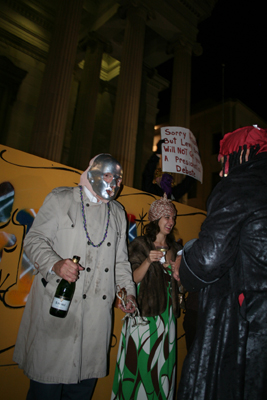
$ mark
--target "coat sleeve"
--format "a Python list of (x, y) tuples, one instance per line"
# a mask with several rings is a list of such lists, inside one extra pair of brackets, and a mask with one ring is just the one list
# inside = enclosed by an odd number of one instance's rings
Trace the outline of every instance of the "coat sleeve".
[(201, 229), (198, 239), (190, 243), (186, 244), (184, 251), (180, 268), (180, 276), (183, 286), (189, 291), (196, 291), (218, 280), (233, 266), (236, 260), (238, 251), (238, 246), (242, 225), (247, 217), (246, 207), (242, 201), (241, 188), (231, 186), (229, 182), (220, 182), (212, 193), (208, 207), (207, 218), (203, 223)]
[(182, 182), (176, 185), (172, 188), (172, 193), (174, 197), (175, 200), (177, 201), (189, 191), (195, 180), (195, 179), (190, 176), (186, 175)]
[(48, 273), (49, 270), (54, 264), (62, 259), (53, 249), (53, 240), (58, 229), (58, 220), (60, 213), (60, 208), (55, 193), (51, 192), (46, 198), (37, 215), (24, 241), (24, 249), (27, 256), (34, 265), (37, 272), (41, 273), (46, 280), (53, 279), (54, 275)]
[(136, 237), (129, 245), (129, 258), (131, 265), (133, 271), (135, 271), (143, 262), (149, 255), (149, 249), (143, 246), (143, 242), (140, 239), (140, 237)]
[(119, 209), (118, 215), (120, 219), (120, 229), (117, 248), (116, 256), (115, 275), (116, 281), (116, 285), (126, 289), (128, 295), (136, 296), (136, 291), (135, 284), (133, 280), (131, 267), (128, 260), (127, 239), (126, 235), (127, 233), (127, 223), (124, 211)]

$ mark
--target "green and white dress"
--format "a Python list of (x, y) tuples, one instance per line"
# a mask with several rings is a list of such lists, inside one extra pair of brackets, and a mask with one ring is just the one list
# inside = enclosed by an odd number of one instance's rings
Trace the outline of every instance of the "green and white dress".
[[(147, 325), (135, 325), (134, 318), (127, 318), (123, 324), (118, 353), (111, 399), (126, 400), (173, 400), (175, 393), (176, 367), (176, 319), (173, 313), (171, 290), (171, 278), (167, 288), (167, 305), (165, 311), (159, 316), (143, 318), (149, 322)], [(164, 271), (171, 276), (171, 269), (170, 267)], [(137, 293), (139, 293), (140, 284), (137, 285)]]

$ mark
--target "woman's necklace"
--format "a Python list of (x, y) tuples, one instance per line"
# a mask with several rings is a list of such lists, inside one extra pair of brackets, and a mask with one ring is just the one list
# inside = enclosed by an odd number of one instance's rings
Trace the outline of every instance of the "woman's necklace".
[(87, 229), (87, 223), (85, 215), (84, 205), (83, 196), (83, 191), (82, 186), (79, 186), (80, 190), (81, 206), (82, 215), (83, 219), (83, 224), (87, 239), (88, 239), (88, 244), (91, 244), (92, 246), (97, 248), (101, 246), (105, 240), (107, 236), (108, 229), (110, 220), (110, 205), (111, 204), (107, 203), (108, 209), (108, 215), (106, 227), (103, 239), (102, 240), (99, 244), (95, 245), (90, 238)]

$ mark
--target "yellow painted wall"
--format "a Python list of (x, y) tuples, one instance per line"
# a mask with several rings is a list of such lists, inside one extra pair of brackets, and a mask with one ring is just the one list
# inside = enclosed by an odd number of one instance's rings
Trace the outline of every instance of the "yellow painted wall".
[[(30, 263), (24, 258), (22, 243), (27, 227), (42, 204), (45, 197), (55, 186), (75, 186), (79, 183), (80, 171), (16, 150), (0, 145), (0, 301), (0, 398), (4, 400), (24, 400), (29, 386), (29, 380), (12, 360), (13, 352), (20, 321), (33, 278)], [(150, 205), (157, 197), (129, 187), (124, 187), (118, 199), (124, 206), (133, 230), (136, 225), (136, 233), (140, 236), (142, 227), (148, 222), (147, 215)], [(114, 309), (114, 327), (110, 355), (110, 371), (107, 377), (99, 379), (94, 393), (93, 400), (110, 400), (118, 343), (124, 314), (120, 310)], [(175, 203), (178, 213), (176, 225), (177, 229), (176, 236), (182, 238), (184, 243), (197, 236), (205, 216), (204, 212), (179, 203)], [(182, 365), (186, 352), (184, 336), (178, 342), (177, 350), (178, 358), (177, 381), (179, 380)], [(182, 317), (178, 318), (178, 331), (177, 338), (183, 336)], [(14, 187), (14, 196), (9, 190)]]

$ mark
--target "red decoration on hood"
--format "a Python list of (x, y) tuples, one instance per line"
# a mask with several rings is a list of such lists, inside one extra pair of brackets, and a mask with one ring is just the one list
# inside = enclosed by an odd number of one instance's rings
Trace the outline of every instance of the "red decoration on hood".
[(236, 130), (232, 132), (225, 134), (223, 138), (220, 142), (220, 149), (218, 157), (219, 162), (223, 156), (228, 156), (225, 167), (225, 173), (228, 174), (229, 162), (229, 154), (232, 154), (234, 152), (238, 152), (240, 145), (242, 148), (245, 144), (248, 149), (253, 146), (260, 145), (260, 148), (256, 154), (267, 151), (267, 129), (258, 128), (257, 126), (246, 126), (248, 127), (243, 127)]

